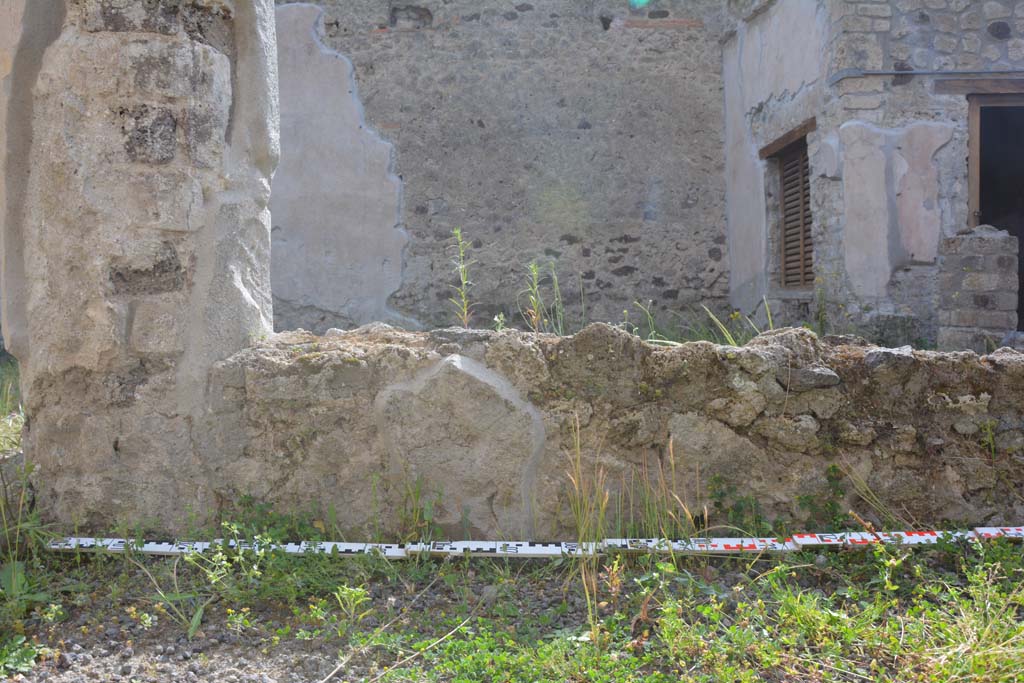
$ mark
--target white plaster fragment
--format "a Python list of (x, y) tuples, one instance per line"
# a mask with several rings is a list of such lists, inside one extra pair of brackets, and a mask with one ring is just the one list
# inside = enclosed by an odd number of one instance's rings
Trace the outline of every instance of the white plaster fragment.
[(273, 183), (272, 283), (277, 327), (301, 327), (322, 333), (328, 327), (353, 326), (378, 319), (415, 327), (417, 323), (394, 312), (387, 305), (388, 296), (401, 286), (402, 252), (408, 238), (400, 224), (401, 182), (393, 171), (394, 149), (367, 125), (358, 95), (352, 62), (323, 44), (317, 34), (323, 10), (311, 4), (290, 4), (277, 8), (278, 59), (281, 101), (281, 162)]

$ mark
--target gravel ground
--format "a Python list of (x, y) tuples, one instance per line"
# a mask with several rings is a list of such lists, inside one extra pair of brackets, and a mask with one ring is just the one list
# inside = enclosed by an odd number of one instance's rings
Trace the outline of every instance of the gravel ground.
[[(307, 642), (294, 638), (299, 624), (292, 610), (279, 605), (254, 605), (249, 613), (250, 627), (238, 630), (229, 627), (225, 606), (213, 603), (207, 610), (199, 633), (189, 642), (181, 625), (154, 609), (142, 574), (133, 577), (122, 599), (115, 601), (100, 587), (78, 605), (65, 603), (66, 619), (50, 624), (37, 615), (25, 620), (25, 633), (51, 650), (29, 674), (15, 675), (12, 680), (75, 683), (94, 681), (137, 681), (141, 683), (211, 681), (230, 683), (301, 683), (320, 681), (338, 665), (340, 655), (352, 655), (347, 665), (332, 678), (335, 682), (369, 679), (403, 655), (374, 648), (359, 652), (337, 639), (323, 636)], [(544, 631), (578, 628), (586, 622), (586, 608), (579, 586), (569, 585), (564, 573), (498, 580), (493, 575), (474, 577), (472, 571), (458, 575), (454, 586), (439, 582), (417, 599), (426, 584), (372, 583), (368, 585), (373, 611), (358, 627), (364, 634), (397, 617), (387, 632), (412, 633), (423, 639), (439, 637), (452, 628), (433, 615), (466, 615), (493, 618), (505, 628), (520, 629), (545, 616)], [(138, 613), (157, 614), (157, 623), (145, 629), (139, 622)], [(291, 632), (275, 641), (275, 631), (291, 625)]]

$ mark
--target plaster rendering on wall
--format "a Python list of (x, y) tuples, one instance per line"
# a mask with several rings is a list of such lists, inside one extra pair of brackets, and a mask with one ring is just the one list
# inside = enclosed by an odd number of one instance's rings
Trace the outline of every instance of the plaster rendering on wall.
[(887, 297), (889, 284), (896, 269), (916, 264), (933, 264), (936, 260), (941, 232), (942, 218), (938, 198), (939, 184), (935, 153), (952, 138), (953, 125), (949, 123), (918, 122), (901, 129), (882, 129), (862, 121), (853, 120), (843, 124), (839, 130), (844, 162), (843, 187), (847, 209), (844, 236), (845, 262), (854, 291), (865, 300), (877, 302)]
[(271, 207), (273, 217), (271, 273), (276, 330), (301, 328), (321, 333), (332, 327), (346, 328), (373, 321), (385, 321), (416, 329), (419, 323), (390, 309), (387, 298), (402, 285), (403, 250), (408, 239), (401, 223), (402, 182), (394, 173), (394, 148), (367, 125), (350, 60), (323, 44), (317, 33), (322, 30), (323, 9), (311, 4), (294, 4), (277, 7), (278, 66), (280, 77), (282, 158), (274, 178)]

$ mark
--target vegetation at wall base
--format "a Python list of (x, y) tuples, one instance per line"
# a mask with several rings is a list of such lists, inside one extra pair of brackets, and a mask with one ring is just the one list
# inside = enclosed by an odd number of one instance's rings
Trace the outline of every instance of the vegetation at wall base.
[[(585, 565), (574, 560), (434, 559), (396, 563), (370, 557), (289, 556), (278, 552), (230, 551), (181, 559), (92, 554), (34, 556), (30, 569), (49, 597), (20, 611), (5, 610), (0, 630), (0, 671), (9, 674), (29, 666), (53, 680), (70, 682), (77, 675), (108, 676), (131, 668), (126, 680), (156, 680), (193, 671), (212, 680), (243, 680), (246, 672), (265, 674), (278, 681), (348, 681), (644, 681), (1015, 681), (1024, 665), (1024, 555), (1019, 544), (995, 542), (910, 549), (896, 546), (757, 558), (610, 556)], [(274, 516), (222, 527), (227, 535), (255, 531), (267, 539), (287, 529), (318, 529), (315, 523)], [(606, 503), (577, 502), (587, 534), (603, 528)], [(592, 485), (582, 475), (580, 494)]]
[(19, 378), (17, 364), (11, 356), (0, 358), (0, 458), (10, 455), (12, 452), (20, 450), (21, 440), (21, 432), (24, 422), (24, 416), (20, 402)]

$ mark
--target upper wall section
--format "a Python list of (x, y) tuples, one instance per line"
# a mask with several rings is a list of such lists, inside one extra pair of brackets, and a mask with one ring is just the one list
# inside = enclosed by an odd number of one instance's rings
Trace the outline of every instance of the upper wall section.
[[(396, 229), (373, 217), (360, 221), (358, 206), (349, 201), (357, 184), (319, 181), (327, 202), (339, 207), (316, 218), (331, 241), (345, 235), (334, 261), (318, 254), (306, 265), (330, 269), (295, 281), (310, 301), (318, 279), (334, 278), (344, 288), (349, 263), (383, 265), (372, 288), (375, 302), (393, 286), (395, 242), (407, 231), (400, 285), (389, 300), (390, 308), (426, 326), (451, 324), (451, 231), (459, 226), (471, 244), (474, 325), (487, 325), (497, 313), (519, 320), (518, 292), (525, 288), (525, 266), (532, 260), (555, 263), (573, 325), (578, 319), (581, 286), (589, 319), (619, 319), (634, 300), (654, 299), (656, 309), (683, 310), (723, 300), (727, 292), (720, 63), (721, 1), (664, 0), (634, 11), (627, 0), (516, 2), (504, 0), (427, 0), (389, 3), (378, 0), (323, 0), (322, 44), (351, 60), (367, 125), (395, 146), (395, 168), (404, 190)], [(319, 124), (296, 139), (303, 149), (284, 151), (285, 158), (316, 159), (329, 152), (340, 179), (358, 176), (362, 151), (342, 158), (324, 138), (376, 141), (349, 115), (353, 101), (338, 102), (332, 121)], [(381, 174), (374, 170), (373, 188), (362, 199), (394, 206)], [(345, 83), (322, 84), (320, 104), (326, 113), (333, 104), (329, 88), (350, 99)], [(284, 145), (288, 146), (289, 107), (283, 109)], [(286, 182), (287, 162), (274, 183)], [(280, 237), (287, 239), (289, 227), (281, 223)]]
[[(969, 2), (965, 0), (733, 0), (728, 4), (737, 29), (725, 43), (723, 72), (726, 95), (726, 143), (732, 304), (748, 312), (755, 309), (765, 294), (778, 317), (788, 320), (816, 318), (841, 331), (857, 330), (889, 343), (935, 344), (937, 336), (940, 285), (938, 257), (940, 241), (968, 227), (968, 114), (966, 96), (935, 94), (936, 75), (869, 74), (873, 71), (1011, 70), (1024, 68), (1024, 1)], [(779, 283), (780, 220), (778, 162), (758, 159), (757, 151), (813, 117), (815, 124), (807, 135), (815, 283), (799, 289), (783, 289)]]
[(372, 321), (407, 322), (388, 309), (387, 298), (401, 286), (402, 252), (408, 238), (400, 228), (401, 183), (393, 171), (393, 148), (366, 125), (350, 61), (320, 42), (322, 10), (315, 5), (295, 4), (276, 9), (280, 83), (282, 157), (273, 185), (271, 212), (273, 217), (272, 269), (275, 327), (280, 330), (302, 328), (321, 333), (332, 327), (348, 327)]
[[(936, 341), (940, 300), (954, 293), (941, 290), (938, 257), (941, 241), (967, 229), (969, 183), (967, 162), (969, 141), (967, 97), (937, 94), (936, 85), (943, 76), (863, 75), (862, 71), (992, 71), (1024, 69), (1024, 3), (1019, 0), (937, 0), (930, 2), (898, 0), (868, 4), (831, 0), (830, 95), (833, 99), (822, 120), (827, 133), (838, 128), (839, 173), (833, 182), (823, 181), (818, 189), (822, 210), (843, 219), (832, 226), (824, 226), (828, 248), (823, 284), (830, 298), (842, 301), (855, 317), (879, 320), (879, 328), (911, 320), (909, 341)], [(997, 341), (1010, 326), (990, 328)]]
[(746, 312), (755, 309), (768, 292), (769, 265), (768, 212), (765, 187), (767, 164), (758, 157), (759, 149), (817, 113), (822, 105), (822, 93), (826, 76), (825, 55), (829, 28), (827, 11), (818, 0), (790, 0), (779, 3), (732, 3), (740, 18), (735, 32), (723, 46), (723, 78), (725, 86), (725, 136), (728, 195), (727, 218), (729, 226), (730, 280), (731, 303)]

